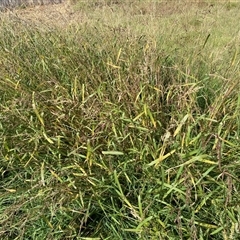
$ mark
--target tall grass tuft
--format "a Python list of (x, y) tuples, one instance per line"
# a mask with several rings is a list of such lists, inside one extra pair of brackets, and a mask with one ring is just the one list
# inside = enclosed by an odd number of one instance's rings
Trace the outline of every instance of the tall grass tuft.
[(193, 4), (189, 7), (182, 3), (174, 6), (174, 12), (169, 10), (173, 3), (154, 4), (142, 2), (123, 4), (117, 1), (102, 1), (100, 5), (80, 2), (75, 4), (75, 11), (86, 15), (83, 21), (64, 26), (39, 24), (12, 15), (2, 14), (0, 30), (0, 169), (1, 173), (0, 204), (0, 239), (236, 239), (240, 232), (239, 219), (240, 215), (239, 200), (239, 137), (240, 133), (239, 56), (238, 37), (234, 23), (238, 5), (205, 3), (205, 5)]

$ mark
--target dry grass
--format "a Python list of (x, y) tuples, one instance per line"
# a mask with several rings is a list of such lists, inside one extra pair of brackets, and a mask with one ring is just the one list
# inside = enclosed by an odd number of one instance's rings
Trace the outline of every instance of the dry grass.
[(73, 10), (72, 6), (71, 6), (67, 3), (61, 3), (63, 4), (39, 5), (28, 7), (23, 9), (19, 8), (5, 12), (5, 16), (6, 15), (11, 18), (18, 18), (20, 22), (21, 21), (31, 24), (35, 24), (43, 27), (45, 26), (49, 27), (50, 26), (61, 26), (66, 27), (71, 24), (74, 23), (81, 22), (83, 18), (83, 16), (77, 12)]
[(85, 22), (90, 20), (87, 16), (91, 16), (91, 11), (85, 12), (86, 6), (90, 6), (93, 14), (100, 14), (103, 19), (109, 16), (109, 12), (116, 13), (116, 17), (118, 16), (119, 12), (124, 11), (129, 16), (139, 15), (143, 16), (145, 15), (149, 15), (153, 17), (167, 17), (172, 15), (181, 14), (185, 15), (193, 11), (197, 13), (202, 11), (206, 13), (211, 12), (213, 5), (212, 3), (202, 2), (204, 1), (196, 2), (189, 1), (174, 2), (158, 1), (160, 2), (150, 1), (147, 5), (143, 2), (137, 3), (133, 1), (127, 1), (125, 6), (120, 3), (111, 4), (111, 1), (91, 1), (90, 2), (84, 1), (77, 1), (73, 6), (70, 2), (66, 1), (60, 4), (41, 5), (31, 6), (25, 8), (17, 8), (7, 12), (10, 14), (14, 14), (23, 20), (28, 21), (32, 21), (40, 23), (51, 24), (55, 25), (57, 24), (65, 26), (69, 24)]

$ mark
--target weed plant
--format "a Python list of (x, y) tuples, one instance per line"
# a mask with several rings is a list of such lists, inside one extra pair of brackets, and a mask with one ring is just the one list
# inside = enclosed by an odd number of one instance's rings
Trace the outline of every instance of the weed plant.
[(239, 21), (239, 5), (207, 3), (203, 5), (195, 4), (152, 3), (143, 1), (134, 1), (122, 4), (118, 1), (103, 1), (97, 5), (92, 3), (77, 2), (74, 10), (86, 17), (84, 21), (64, 26), (37, 24), (14, 15), (1, 14), (0, 39), (0, 209), (0, 239), (184, 239), (237, 239), (240, 233), (240, 207), (239, 203), (240, 149), (239, 138), (240, 134), (239, 29), (235, 29)]

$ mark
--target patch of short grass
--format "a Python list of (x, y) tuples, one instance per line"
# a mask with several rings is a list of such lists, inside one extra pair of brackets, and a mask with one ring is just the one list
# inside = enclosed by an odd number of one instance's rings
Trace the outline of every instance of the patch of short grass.
[[(84, 21), (66, 26), (37, 24), (14, 15), (3, 15), (0, 28), (0, 159), (1, 180), (0, 201), (0, 239), (204, 239), (235, 239), (239, 233), (239, 155), (240, 115), (238, 30), (236, 29), (238, 5), (231, 7), (225, 4), (193, 4), (189, 7), (183, 4), (162, 3), (158, 4), (139, 2), (124, 4), (114, 1), (79, 2), (74, 9), (85, 16)], [(172, 5), (175, 12), (170, 11)]]

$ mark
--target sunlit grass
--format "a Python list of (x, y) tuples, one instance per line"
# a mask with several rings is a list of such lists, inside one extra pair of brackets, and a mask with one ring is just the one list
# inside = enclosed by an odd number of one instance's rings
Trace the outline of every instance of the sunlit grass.
[(21, 13), (1, 14), (0, 39), (0, 161), (1, 179), (0, 202), (0, 239), (7, 239), (235, 239), (240, 232), (239, 219), (240, 215), (239, 200), (239, 137), (240, 133), (239, 32), (237, 28), (239, 4), (198, 3), (189, 5), (183, 4), (128, 1), (123, 5), (114, 1), (99, 1), (85, 2), (81, 1), (74, 6), (74, 14), (81, 14), (83, 20), (64, 24), (58, 22), (51, 25), (30, 20)]

